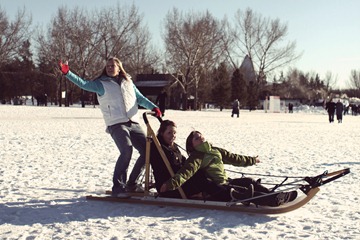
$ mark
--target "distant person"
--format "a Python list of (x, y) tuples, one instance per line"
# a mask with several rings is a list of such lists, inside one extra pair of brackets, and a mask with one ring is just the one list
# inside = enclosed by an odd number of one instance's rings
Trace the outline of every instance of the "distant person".
[(293, 113), (293, 104), (291, 103), (288, 104), (289, 113)]
[(343, 114), (344, 116), (350, 113), (349, 112), (350, 105), (348, 103), (344, 106), (344, 110)]
[(353, 116), (357, 116), (358, 112), (358, 106), (354, 103), (355, 104), (351, 104), (351, 111)]
[(239, 99), (235, 99), (235, 101), (233, 103), (232, 109), (232, 113), (231, 117), (234, 117), (232, 116), (237, 115), (238, 119), (239, 117), (239, 112), (240, 104), (238, 100)]
[(338, 123), (342, 123), (343, 112), (344, 108), (343, 104), (339, 99), (338, 102), (336, 104), (336, 114), (338, 122)]
[(330, 101), (326, 103), (326, 105), (325, 109), (327, 110), (329, 118), (329, 122), (331, 123), (334, 122), (334, 117), (335, 113), (336, 105), (331, 98)]
[(159, 105), (160, 111), (162, 112), (162, 116), (164, 116), (165, 111), (166, 107), (166, 104), (167, 94), (165, 90), (162, 90), (160, 94), (158, 95), (156, 100), (155, 103)]
[[(126, 191), (133, 191), (138, 187), (137, 180), (142, 171), (145, 164), (146, 144), (146, 136), (139, 123), (138, 109), (138, 105), (142, 106), (147, 109), (152, 109), (159, 118), (161, 113), (158, 107), (139, 92), (130, 77), (125, 71), (119, 58), (112, 57), (107, 60), (100, 76), (92, 81), (88, 81), (81, 78), (69, 70), (68, 63), (64, 63), (60, 62), (60, 70), (69, 80), (81, 88), (87, 91), (96, 93), (106, 126), (106, 132), (110, 133), (120, 153), (115, 166), (113, 177), (112, 195), (116, 197), (127, 197)], [(133, 148), (139, 151), (139, 156), (128, 179), (127, 178), (127, 171), (133, 152)]]

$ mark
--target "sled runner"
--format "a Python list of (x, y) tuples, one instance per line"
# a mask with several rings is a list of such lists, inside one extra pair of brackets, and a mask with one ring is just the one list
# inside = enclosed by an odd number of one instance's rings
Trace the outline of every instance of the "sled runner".
[[(182, 199), (158, 197), (157, 193), (151, 192), (149, 188), (150, 172), (150, 145), (153, 141), (158, 150), (171, 176), (175, 175), (174, 174), (165, 154), (156, 136), (151, 127), (147, 118), (147, 114), (153, 114), (150, 112), (145, 112), (143, 116), (147, 129), (146, 155), (145, 172), (145, 188), (144, 192), (128, 193), (128, 198), (111, 197), (111, 191), (107, 191), (101, 195), (91, 195), (86, 197), (86, 199), (91, 200), (140, 204), (160, 206), (166, 206), (181, 207), (218, 210), (238, 212), (262, 214), (279, 214), (289, 212), (297, 209), (303, 206), (311, 200), (319, 191), (321, 186), (337, 179), (351, 172), (349, 168), (331, 172), (326, 171), (323, 173), (313, 177), (301, 177), (281, 176), (265, 175), (271, 177), (283, 178), (282, 182), (273, 185), (272, 192), (264, 195), (250, 198), (243, 200), (248, 202), (257, 198), (265, 197), (270, 195), (277, 194), (284, 191), (298, 191), (298, 196), (295, 200), (276, 207), (248, 205), (245, 205), (239, 201), (227, 202), (210, 201), (201, 199), (188, 199), (180, 187), (179, 189)], [(293, 179), (293, 181), (288, 181), (289, 179)], [(161, 122), (161, 118), (158, 118)]]

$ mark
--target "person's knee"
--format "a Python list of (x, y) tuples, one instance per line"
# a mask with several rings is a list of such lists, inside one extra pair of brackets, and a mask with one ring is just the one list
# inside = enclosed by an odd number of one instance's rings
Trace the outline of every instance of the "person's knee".
[(146, 153), (146, 141), (142, 142), (141, 142), (135, 145), (134, 143), (134, 146), (139, 153), (141, 155), (145, 155)]
[(133, 147), (131, 146), (123, 146), (120, 150), (120, 158), (125, 159), (131, 159), (131, 157), (133, 153)]

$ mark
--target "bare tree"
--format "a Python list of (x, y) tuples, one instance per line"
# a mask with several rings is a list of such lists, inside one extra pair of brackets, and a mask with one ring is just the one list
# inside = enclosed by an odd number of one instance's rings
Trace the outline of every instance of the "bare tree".
[(24, 42), (28, 40), (30, 36), (29, 28), (31, 24), (32, 20), (31, 15), (28, 15), (25, 8), (19, 9), (13, 21), (9, 21), (5, 11), (0, 7), (0, 67), (18, 55), (18, 52)]
[(150, 43), (150, 33), (146, 27), (143, 27), (136, 29), (133, 36), (134, 40), (133, 48), (131, 54), (127, 60), (127, 67), (131, 70), (133, 74), (149, 73), (153, 73), (159, 64), (160, 62), (160, 58), (158, 53), (156, 49)]
[[(39, 33), (37, 38), (39, 54), (41, 60), (56, 63), (61, 59), (70, 61), (71, 69), (82, 77), (89, 78), (93, 78), (100, 74), (104, 65), (105, 60), (112, 56), (119, 57), (123, 62), (127, 70), (130, 74), (135, 73), (139, 69), (148, 68), (153, 62), (157, 60), (155, 53), (151, 51), (148, 43), (150, 38), (148, 32), (143, 30), (141, 23), (142, 19), (134, 5), (130, 7), (123, 7), (118, 4), (116, 8), (102, 9), (89, 12), (76, 7), (71, 10), (65, 7), (59, 8), (57, 14), (53, 19), (47, 34)], [(71, 84), (70, 84), (70, 92), (80, 91)], [(59, 92), (64, 87), (59, 86)], [(141, 54), (142, 61), (138, 61)], [(57, 75), (61, 80), (61, 74)], [(140, 67), (136, 64), (143, 64)], [(59, 80), (60, 86), (62, 81)], [(64, 84), (68, 83), (65, 80)]]
[(166, 68), (169, 72), (178, 74), (175, 76), (176, 82), (182, 87), (183, 93), (183, 109), (187, 109), (187, 99), (189, 96), (189, 89), (192, 88), (195, 96), (194, 107), (196, 110), (198, 107), (198, 90), (200, 78), (203, 72), (208, 70), (221, 61), (223, 51), (223, 35), (221, 23), (215, 19), (208, 11), (205, 13), (189, 13), (185, 15), (181, 13), (175, 8), (168, 13), (165, 19), (165, 31), (164, 36), (166, 51)]
[(106, 8), (97, 11), (95, 16), (96, 20), (96, 26), (94, 30), (94, 42), (98, 47), (98, 54), (101, 55), (102, 59), (105, 60), (111, 56), (116, 56), (125, 59), (132, 55), (133, 46), (134, 40), (134, 33), (138, 30), (141, 25), (142, 17), (139, 15), (138, 10), (134, 4), (130, 7), (125, 6), (123, 7), (118, 4), (115, 8)]
[(335, 76), (331, 73), (333, 72), (327, 71), (325, 75), (324, 83), (325, 89), (327, 93), (328, 94), (329, 94), (336, 84), (337, 82), (337, 76)]
[(355, 88), (356, 90), (360, 90), (360, 70), (351, 70), (351, 74), (350, 79), (348, 83), (348, 84), (351, 88)]
[[(57, 12), (57, 16), (53, 18), (50, 26), (46, 35), (38, 31), (37, 41), (38, 43), (39, 63), (45, 65), (55, 65), (60, 60), (69, 60), (73, 71), (74, 71), (84, 78), (87, 75), (86, 68), (93, 69), (88, 67), (91, 57), (94, 55), (89, 47), (88, 41), (91, 40), (92, 30), (91, 22), (88, 18), (88, 13), (84, 10), (76, 7), (72, 11), (65, 7), (60, 7)], [(66, 92), (65, 107), (72, 103), (72, 93), (75, 93), (77, 90), (74, 85), (62, 80), (62, 75), (57, 71), (52, 73), (61, 81), (58, 81), (58, 93), (59, 105), (61, 106), (61, 93), (64, 88)]]
[(252, 60), (257, 69), (257, 84), (263, 84), (266, 80), (266, 76), (275, 69), (282, 67), (298, 59), (302, 55), (297, 55), (295, 52), (296, 45), (295, 41), (286, 43), (285, 40), (288, 30), (287, 25), (281, 23), (279, 19), (273, 19), (265, 18), (260, 15), (254, 13), (251, 9), (248, 9), (244, 12), (238, 10), (235, 16), (235, 25), (233, 29), (233, 40), (234, 50), (238, 49), (240, 51), (234, 51), (239, 56), (243, 56), (248, 55)]

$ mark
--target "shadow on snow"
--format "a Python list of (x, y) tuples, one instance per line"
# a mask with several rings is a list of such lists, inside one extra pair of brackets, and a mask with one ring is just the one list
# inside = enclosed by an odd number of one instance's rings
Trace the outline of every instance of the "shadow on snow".
[[(24, 226), (24, 225), (43, 224), (66, 223), (74, 221), (87, 221), (93, 219), (101, 219), (110, 221), (109, 218), (123, 217), (125, 216), (128, 218), (149, 217), (154, 218), (154, 222), (161, 221), (179, 221), (199, 218), (201, 227), (210, 232), (213, 231), (214, 226), (219, 226), (219, 228), (228, 228), (237, 227), (243, 225), (254, 226), (260, 223), (264, 223), (276, 220), (276, 216), (258, 215), (254, 215), (243, 213), (233, 212), (225, 212), (214, 210), (196, 209), (186, 208), (151, 206), (123, 203), (102, 202), (85, 200), (85, 197), (71, 199), (54, 199), (50, 201), (40, 200), (9, 202), (0, 204), (0, 224), (6, 224)], [(210, 222), (211, 226), (206, 225)], [(227, 219), (225, 222), (224, 215)]]

